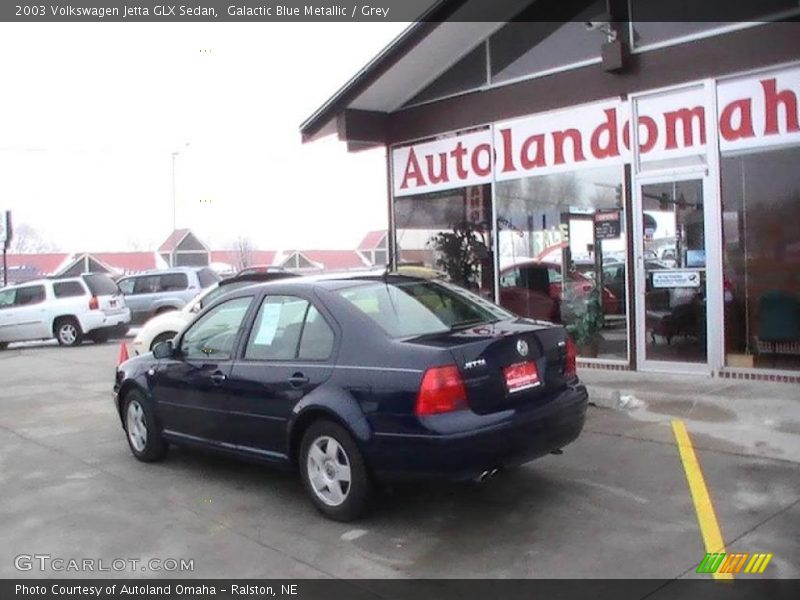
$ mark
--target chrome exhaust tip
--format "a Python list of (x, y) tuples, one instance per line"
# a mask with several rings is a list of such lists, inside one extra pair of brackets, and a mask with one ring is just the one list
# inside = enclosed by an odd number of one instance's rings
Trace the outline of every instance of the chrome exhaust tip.
[(483, 483), (494, 477), (499, 471), (498, 467), (489, 470), (483, 471), (477, 479), (478, 483)]

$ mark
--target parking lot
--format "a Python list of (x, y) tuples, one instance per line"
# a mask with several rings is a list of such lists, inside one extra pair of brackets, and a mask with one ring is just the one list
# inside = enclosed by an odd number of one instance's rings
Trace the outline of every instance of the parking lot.
[[(238, 577), (427, 577), (670, 578), (693, 577), (706, 549), (669, 419), (642, 421), (614, 409), (591, 407), (584, 434), (560, 456), (550, 456), (482, 484), (401, 487), (382, 493), (368, 518), (352, 524), (335, 523), (318, 516), (294, 475), (174, 447), (164, 462), (143, 465), (131, 456), (110, 396), (119, 344), (112, 342), (67, 349), (44, 344), (12, 348), (0, 353), (0, 527), (5, 534), (0, 555), (0, 577), (40, 576), (39, 571), (17, 571), (14, 558), (23, 553), (69, 558), (194, 559), (192, 573), (148, 572), (147, 576)], [(800, 577), (800, 464), (789, 460), (753, 456), (735, 443), (694, 433), (688, 423), (728, 552), (770, 552), (775, 555), (763, 577)]]

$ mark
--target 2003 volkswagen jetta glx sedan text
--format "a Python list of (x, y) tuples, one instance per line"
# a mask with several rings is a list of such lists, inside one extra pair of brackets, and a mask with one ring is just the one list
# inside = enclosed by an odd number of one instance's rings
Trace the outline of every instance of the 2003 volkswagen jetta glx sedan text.
[(144, 462), (162, 458), (169, 443), (200, 446), (298, 468), (311, 499), (322, 513), (337, 520), (353, 520), (363, 512), (374, 484), (399, 479), (470, 479), (559, 450), (578, 436), (585, 421), (587, 391), (575, 375), (575, 351), (562, 326), (518, 317), (464, 289), (442, 281), (386, 274), (354, 277), (318, 277), (278, 281), (238, 289), (206, 307), (173, 341), (159, 343), (153, 351), (122, 363), (117, 370), (114, 399), (133, 455)]

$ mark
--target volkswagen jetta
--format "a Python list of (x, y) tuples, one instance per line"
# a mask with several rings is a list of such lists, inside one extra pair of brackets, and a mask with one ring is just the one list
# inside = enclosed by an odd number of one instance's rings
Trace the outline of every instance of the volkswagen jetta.
[(442, 281), (388, 274), (351, 277), (296, 278), (251, 286), (233, 292), (204, 308), (174, 340), (157, 344), (152, 352), (130, 359), (117, 367), (114, 399), (133, 455), (144, 462), (161, 459), (170, 443), (197, 446), (298, 469), (312, 502), (327, 516), (341, 520), (355, 519), (363, 512), (374, 484), (399, 479), (471, 479), (559, 450), (578, 436), (585, 420), (588, 393), (575, 374), (575, 350), (561, 325), (518, 317), (464, 289)]

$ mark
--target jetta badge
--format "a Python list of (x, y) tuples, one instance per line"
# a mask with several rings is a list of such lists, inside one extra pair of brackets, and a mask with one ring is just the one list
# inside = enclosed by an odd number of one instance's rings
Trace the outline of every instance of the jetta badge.
[(522, 357), (527, 356), (529, 350), (528, 345), (524, 340), (518, 340), (516, 346), (517, 351)]

